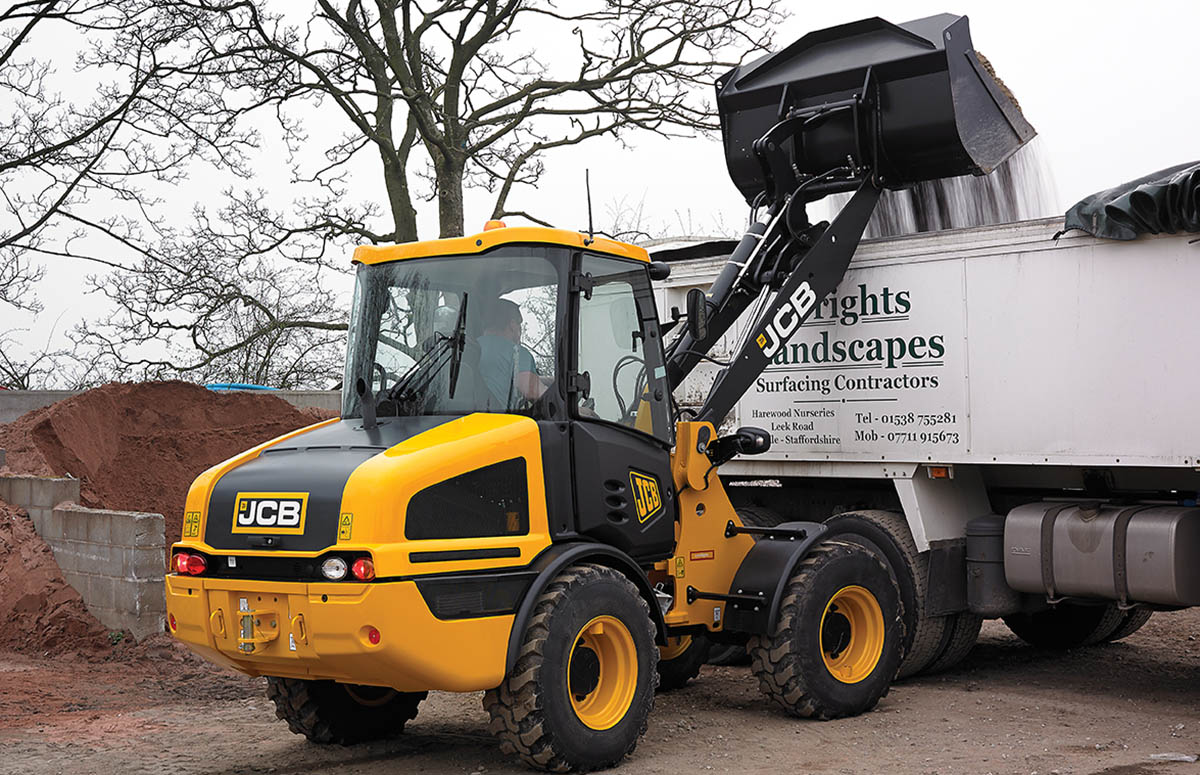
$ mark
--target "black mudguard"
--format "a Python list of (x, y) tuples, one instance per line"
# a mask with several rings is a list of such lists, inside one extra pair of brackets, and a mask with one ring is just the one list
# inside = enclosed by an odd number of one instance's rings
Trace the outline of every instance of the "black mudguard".
[(818, 542), (826, 531), (826, 526), (818, 522), (786, 522), (773, 528), (773, 536), (761, 538), (744, 558), (731, 584), (729, 593), (733, 598), (726, 607), (724, 630), (752, 634), (769, 634), (777, 621), (784, 589), (800, 563), (814, 544)]
[(530, 564), (529, 569), (537, 571), (537, 575), (527, 590), (517, 610), (508, 642), (506, 661), (506, 673), (512, 670), (519, 654), (522, 640), (538, 599), (542, 593), (564, 568), (583, 562), (592, 562), (618, 570), (630, 578), (638, 588), (649, 607), (651, 617), (655, 625), (658, 645), (666, 645), (666, 629), (663, 615), (646, 574), (629, 555), (608, 545), (590, 542), (574, 542), (554, 545), (544, 551)]

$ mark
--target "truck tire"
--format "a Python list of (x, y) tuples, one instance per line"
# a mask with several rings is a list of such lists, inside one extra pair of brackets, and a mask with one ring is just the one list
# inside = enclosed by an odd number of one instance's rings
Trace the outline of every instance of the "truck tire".
[(899, 588), (903, 606), (905, 630), (904, 659), (896, 679), (913, 676), (927, 669), (939, 655), (947, 641), (947, 617), (933, 617), (925, 615), (928, 586), (928, 553), (918, 552), (904, 515), (898, 512), (881, 510), (862, 510), (835, 515), (826, 521), (829, 539), (858, 543), (876, 552), (893, 571)]
[(666, 646), (660, 647), (660, 655), (658, 665), (659, 682), (658, 691), (668, 691), (680, 688), (696, 677), (707, 660), (711, 641), (699, 635), (685, 635), (677, 638), (669, 638)]
[(267, 696), (275, 703), (277, 717), (285, 721), (292, 732), (303, 736), (313, 743), (348, 745), (391, 737), (401, 733), (406, 722), (417, 716), (419, 703), (426, 698), (427, 692), (409, 693), (381, 687), (342, 684), (330, 681), (267, 677)]
[[(708, 664), (723, 666), (733, 666), (748, 665), (750, 661), (749, 655), (744, 644), (713, 644), (709, 651)], [(737, 506), (736, 512), (744, 525), (758, 527), (771, 527), (781, 524), (784, 520), (779, 513), (767, 507), (753, 506)]]
[(928, 675), (951, 669), (962, 661), (968, 655), (975, 645), (982, 626), (983, 617), (967, 612), (962, 612), (949, 617), (949, 624), (947, 630), (947, 641), (941, 652), (925, 670)]
[(527, 765), (549, 771), (587, 771), (614, 766), (632, 752), (646, 728), (658, 679), (659, 652), (649, 607), (635, 585), (619, 571), (587, 562), (564, 570), (539, 597), (524, 636), (516, 663), (499, 687), (485, 693), (483, 703), (491, 718), (488, 730), (500, 740), (502, 752), (517, 754)]
[(778, 619), (769, 636), (755, 635), (748, 641), (753, 670), (765, 695), (792, 715), (826, 720), (859, 714), (871, 709), (886, 694), (901, 662), (904, 628), (899, 591), (893, 575), (876, 553), (858, 544), (828, 541), (817, 544), (800, 564), (785, 588)]
[(1107, 642), (1114, 642), (1130, 636), (1148, 622), (1154, 610), (1147, 608), (1135, 608), (1126, 612), (1125, 616), (1114, 632), (1104, 639)]
[(1114, 634), (1125, 618), (1125, 614), (1116, 604), (1100, 605), (1085, 605), (1070, 603), (1061, 603), (1051, 609), (1030, 614), (1023, 613), (1002, 617), (1005, 623), (1013, 633), (1029, 644), (1039, 648), (1062, 650), (1100, 643)]

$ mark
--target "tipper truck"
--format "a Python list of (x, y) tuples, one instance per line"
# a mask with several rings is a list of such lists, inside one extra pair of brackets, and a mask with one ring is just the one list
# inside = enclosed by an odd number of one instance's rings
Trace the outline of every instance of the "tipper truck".
[[(754, 211), (753, 223), (708, 288), (690, 288), (683, 313), (661, 321), (654, 289), (673, 275), (671, 262), (651, 260), (644, 249), (587, 233), (490, 224), (476, 236), (357, 249), (341, 416), (258, 446), (201, 474), (187, 494), (182, 540), (174, 545), (166, 586), (169, 630), (203, 656), (248, 674), (267, 676), (269, 695), (292, 730), (316, 742), (355, 742), (398, 733), (430, 690), (480, 691), (501, 747), (535, 767), (556, 771), (595, 769), (615, 764), (632, 751), (645, 728), (657, 688), (677, 687), (696, 675), (710, 642), (745, 644), (765, 696), (792, 715), (827, 719), (860, 713), (875, 706), (924, 635), (915, 629), (935, 614), (955, 615), (962, 595), (930, 604), (927, 577), (908, 579), (878, 533), (814, 519), (766, 520), (735, 508), (717, 470), (741, 458), (795, 446), (788, 434), (752, 425), (727, 430), (727, 417), (800, 335), (833, 293), (845, 294), (843, 277), (881, 192), (949, 176), (988, 174), (1033, 136), (1033, 130), (972, 49), (966, 17), (942, 15), (897, 25), (873, 18), (809, 34), (784, 50), (728, 72), (716, 87), (729, 174)], [(673, 395), (741, 321), (742, 336), (695, 409), (679, 405)], [(811, 223), (807, 204), (837, 192), (854, 192), (831, 223)], [(1040, 616), (1035, 595), (1017, 590), (1022, 605), (1013, 615)], [(909, 342), (905, 358), (923, 358), (936, 348)], [(947, 341), (942, 357), (951, 366), (966, 355)], [(965, 485), (972, 473), (956, 466), (953, 482)], [(1072, 594), (1063, 572), (1053, 595)], [(908, 538), (924, 548), (939, 532)], [(903, 447), (947, 450), (944, 441)]]

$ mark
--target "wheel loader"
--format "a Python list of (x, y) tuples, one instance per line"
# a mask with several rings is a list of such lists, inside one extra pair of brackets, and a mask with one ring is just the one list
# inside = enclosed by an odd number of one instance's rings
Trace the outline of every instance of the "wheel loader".
[[(797, 521), (764, 528), (738, 517), (717, 470), (735, 456), (762, 453), (772, 441), (762, 429), (723, 427), (732, 406), (842, 277), (881, 192), (947, 176), (989, 173), (1034, 133), (973, 52), (967, 18), (942, 15), (896, 25), (874, 18), (811, 33), (781, 51), (730, 71), (715, 86), (729, 174), (752, 208), (752, 224), (710, 290), (692, 289), (685, 308), (661, 323), (652, 288), (670, 272), (636, 246), (582, 232), (489, 224), (475, 236), (357, 249), (341, 416), (259, 445), (199, 475), (187, 495), (182, 540), (174, 545), (166, 586), (169, 631), (205, 658), (247, 674), (265, 677), (279, 717), (314, 742), (347, 744), (397, 734), (429, 691), (480, 692), (500, 747), (538, 769), (587, 771), (617, 764), (633, 750), (646, 727), (656, 691), (694, 678), (709, 643), (746, 643), (759, 685), (770, 700), (794, 716), (828, 719), (865, 712), (885, 694), (903, 656), (902, 601), (884, 560), (860, 544), (823, 540), (824, 525)], [(672, 392), (744, 314), (748, 333), (695, 413), (677, 408)], [(854, 192), (831, 223), (811, 223), (805, 205), (834, 192)]]

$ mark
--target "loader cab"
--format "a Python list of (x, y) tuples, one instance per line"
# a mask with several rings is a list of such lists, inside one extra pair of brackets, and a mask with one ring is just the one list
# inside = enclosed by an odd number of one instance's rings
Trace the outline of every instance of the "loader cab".
[(584, 234), (547, 229), (497, 229), (472, 237), (360, 250), (346, 357), (342, 417), (371, 422), (371, 407), (379, 425), (398, 417), (454, 418), (481, 412), (527, 416), (538, 423), (544, 462), (545, 499), (554, 538), (589, 537), (615, 546), (641, 559), (669, 556), (675, 515), (668, 454), (673, 441), (671, 401), (645, 251), (610, 240), (584, 240)]

